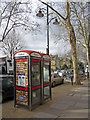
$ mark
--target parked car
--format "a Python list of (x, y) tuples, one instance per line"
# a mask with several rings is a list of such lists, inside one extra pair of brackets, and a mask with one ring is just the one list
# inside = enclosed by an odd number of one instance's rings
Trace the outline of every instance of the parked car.
[(73, 69), (67, 69), (66, 72), (66, 77), (69, 76), (67, 77), (73, 76)]
[(79, 76), (84, 77), (85, 75), (85, 71), (86, 70), (82, 69), (80, 70), (79, 71)]
[(7, 78), (3, 77), (5, 78), (0, 78), (0, 97), (2, 94), (2, 100), (0, 102), (2, 102), (7, 98), (13, 97), (14, 95), (14, 87), (13, 83), (12, 78), (10, 79), (9, 77), (9, 79), (6, 77)]
[(66, 73), (73, 74), (73, 69), (67, 69)]
[(52, 87), (53, 87), (58, 84), (62, 83), (63, 85), (64, 81), (64, 78), (59, 76), (57, 73), (53, 73), (51, 76), (51, 81)]
[(56, 70), (55, 69), (54, 74), (58, 74), (58, 70)]
[(66, 70), (59, 70), (58, 72), (59, 76), (64, 77), (66, 76)]
[(88, 65), (85, 69), (85, 76), (89, 77), (89, 72)]
[(73, 77), (73, 69), (67, 69), (65, 73), (64, 80), (67, 82), (71, 82), (71, 78)]

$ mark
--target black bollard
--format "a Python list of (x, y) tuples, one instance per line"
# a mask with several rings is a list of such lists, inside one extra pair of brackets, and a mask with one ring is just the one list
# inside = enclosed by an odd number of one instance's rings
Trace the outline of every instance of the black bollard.
[(71, 76), (71, 83), (73, 86), (73, 76)]
[(89, 78), (89, 72), (87, 72), (87, 78)]

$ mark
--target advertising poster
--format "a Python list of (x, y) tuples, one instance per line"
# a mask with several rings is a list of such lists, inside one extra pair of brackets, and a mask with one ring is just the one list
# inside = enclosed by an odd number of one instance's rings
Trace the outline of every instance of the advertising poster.
[(18, 85), (21, 86), (25, 86), (23, 87), (27, 86), (25, 84), (25, 73), (20, 73), (22, 74), (18, 73)]
[(16, 61), (16, 84), (17, 86), (26, 87), (28, 84), (28, 71), (27, 73), (28, 69), (28, 66), (27, 59), (19, 59), (17, 60)]
[(16, 103), (18, 104), (22, 104), (27, 106), (28, 104), (28, 92), (26, 88), (28, 87), (28, 63), (27, 59), (17, 59), (16, 61), (15, 59), (16, 65), (16, 84), (17, 88), (20, 88), (16, 90)]

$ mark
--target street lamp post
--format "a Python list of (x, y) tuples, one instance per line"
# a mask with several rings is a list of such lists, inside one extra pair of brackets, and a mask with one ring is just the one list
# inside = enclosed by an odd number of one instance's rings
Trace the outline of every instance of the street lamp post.
[(0, 11), (0, 27), (1, 25), (2, 19), (1, 10)]
[[(52, 19), (49, 22), (49, 12), (48, 13), (49, 9), (48, 9), (49, 8), (47, 4), (47, 48), (46, 48), (46, 52), (49, 55), (49, 24), (51, 22)], [(39, 13), (36, 14), (36, 16), (38, 16), (38, 17), (43, 17), (45, 15), (42, 13), (41, 9), (39, 10)], [(53, 24), (59, 24), (59, 23), (57, 19), (55, 19), (55, 22), (53, 22)], [(56, 18), (56, 17), (55, 17)]]
[(49, 20), (48, 11), (48, 4), (47, 7), (47, 46), (46, 51), (49, 56), (49, 25), (48, 18)]

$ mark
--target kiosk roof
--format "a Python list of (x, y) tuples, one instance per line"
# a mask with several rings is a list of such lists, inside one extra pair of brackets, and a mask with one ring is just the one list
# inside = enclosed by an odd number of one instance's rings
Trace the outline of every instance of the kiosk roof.
[(36, 51), (26, 50), (21, 50), (23, 51), (19, 51), (14, 54), (14, 57), (25, 56), (36, 56), (46, 58), (50, 58), (50, 56), (44, 53), (40, 53)]

